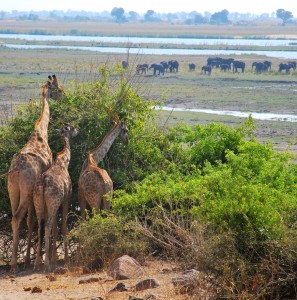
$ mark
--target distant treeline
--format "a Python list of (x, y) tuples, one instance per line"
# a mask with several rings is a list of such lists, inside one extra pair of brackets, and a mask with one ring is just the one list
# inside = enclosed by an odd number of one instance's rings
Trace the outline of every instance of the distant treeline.
[(232, 23), (238, 25), (245, 25), (255, 20), (265, 20), (279, 18), (283, 25), (292, 22), (294, 17), (291, 12), (280, 9), (270, 14), (269, 13), (255, 14), (248, 12), (246, 13), (230, 12), (226, 9), (213, 13), (206, 11), (202, 13), (201, 12), (193, 11), (189, 13), (185, 12), (167, 13), (159, 13), (149, 9), (145, 14), (140, 14), (135, 11), (125, 11), (125, 9), (121, 7), (114, 7), (110, 12), (106, 11), (99, 12), (85, 11), (74, 11), (70, 10), (65, 12), (61, 10), (45, 11), (29, 11), (31, 12), (13, 10), (12, 12), (0, 11), (0, 20), (6, 20), (10, 19), (21, 20), (27, 20), (36, 21), (44, 19), (50, 19), (62, 21), (75, 21), (79, 22), (86, 21), (106, 21), (123, 23), (126, 22), (163, 22), (191, 24), (225, 24)]

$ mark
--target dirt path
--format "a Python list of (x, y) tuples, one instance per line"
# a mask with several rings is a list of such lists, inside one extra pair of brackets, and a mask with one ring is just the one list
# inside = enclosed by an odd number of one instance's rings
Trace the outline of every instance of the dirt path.
[[(33, 273), (32, 271), (20, 272), (14, 276), (7, 272), (2, 271), (0, 275), (0, 300), (29, 300), (36, 299), (47, 300), (82, 299), (100, 299), (100, 297), (105, 300), (111, 299), (124, 300), (128, 300), (130, 296), (143, 298), (147, 295), (155, 295), (155, 299), (198, 300), (197, 296), (176, 295), (172, 282), (172, 278), (177, 277), (181, 274), (177, 269), (175, 264), (162, 260), (148, 260), (144, 266), (144, 274), (141, 278), (130, 280), (117, 281), (110, 278), (105, 272), (84, 274), (82, 268), (75, 268), (68, 270), (65, 274), (43, 273)], [(138, 292), (132, 291), (135, 284), (142, 280), (142, 279), (153, 278), (159, 283), (159, 287)], [(127, 287), (127, 291), (110, 292), (116, 285), (121, 282)], [(154, 299), (153, 297), (148, 299)]]

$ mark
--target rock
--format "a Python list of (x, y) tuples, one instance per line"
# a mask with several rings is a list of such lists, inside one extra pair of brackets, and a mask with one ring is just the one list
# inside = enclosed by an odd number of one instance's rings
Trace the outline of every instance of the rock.
[(150, 295), (146, 295), (142, 298), (131, 296), (129, 296), (129, 300), (154, 300), (158, 299), (158, 297), (152, 294), (148, 294)]
[(91, 278), (79, 280), (79, 284), (82, 284), (94, 282), (99, 282), (99, 278), (91, 277)]
[(100, 295), (99, 297), (94, 297), (90, 299), (92, 300), (104, 300)]
[(160, 298), (159, 294), (157, 297), (157, 295), (149, 294), (147, 296), (146, 294), (143, 298), (143, 300), (155, 300)]
[(114, 261), (108, 271), (108, 275), (112, 277), (113, 279), (118, 280), (122, 280), (135, 278), (139, 277), (143, 275), (143, 269), (139, 263), (133, 258), (127, 255), (124, 255)]
[(24, 291), (31, 291), (31, 287), (24, 287), (24, 289), (23, 287)]
[(159, 286), (158, 282), (154, 279), (146, 279), (144, 280), (143, 280), (136, 284), (134, 288), (135, 291), (140, 291), (148, 289), (155, 288)]
[(143, 300), (155, 300), (160, 298), (160, 296), (158, 296), (151, 294), (147, 294), (149, 295), (145, 295), (143, 298)]
[(52, 274), (48, 274), (46, 277), (48, 280), (52, 282), (52, 281), (56, 281), (57, 279), (57, 277)]
[(31, 293), (41, 293), (42, 291), (42, 289), (38, 287), (37, 288), (36, 286), (32, 288)]
[(127, 289), (123, 283), (118, 283), (113, 289), (108, 292), (112, 292), (121, 291), (119, 292), (127, 291)]
[(200, 276), (200, 272), (194, 269), (187, 271), (180, 277), (172, 278), (172, 282), (175, 288), (175, 291), (178, 293), (182, 294), (187, 293), (191, 293), (197, 286), (199, 282)]

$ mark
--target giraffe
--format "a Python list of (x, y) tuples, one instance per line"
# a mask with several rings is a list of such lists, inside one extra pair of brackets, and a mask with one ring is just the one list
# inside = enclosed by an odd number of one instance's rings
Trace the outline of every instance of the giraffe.
[(50, 113), (48, 102), (50, 95), (51, 82), (47, 81), (42, 88), (42, 110), (39, 118), (35, 124), (34, 130), (31, 135), (26, 145), (16, 154), (13, 157), (8, 174), (8, 190), (12, 212), (12, 221), (13, 245), (11, 263), (11, 268), (14, 273), (17, 269), (17, 255), (19, 240), (19, 231), (21, 222), (27, 212), (28, 240), (27, 249), (25, 259), (25, 266), (30, 265), (30, 252), (34, 221), (33, 189), (38, 176), (49, 168), (52, 162), (52, 153), (48, 143), (48, 128)]
[[(34, 204), (37, 216), (38, 224), (38, 246), (34, 269), (39, 269), (40, 256), (43, 239), (45, 236), (45, 270), (50, 271), (56, 264), (57, 215), (58, 210), (62, 205), (63, 213), (63, 219), (62, 230), (64, 241), (65, 259), (67, 260), (68, 256), (68, 252), (66, 240), (67, 228), (67, 222), (68, 206), (72, 191), (72, 184), (68, 169), (71, 154), (70, 145), (70, 139), (78, 134), (78, 130), (70, 125), (65, 125), (59, 130), (64, 142), (64, 149), (58, 153), (55, 160), (49, 169), (40, 175), (40, 176), (36, 183), (33, 194)], [(52, 242), (51, 239), (51, 232), (52, 234)]]
[(48, 77), (51, 83), (50, 96), (53, 100), (58, 100), (62, 98), (65, 93), (64, 91), (64, 87), (58, 83), (58, 81), (56, 76), (55, 74), (51, 76), (49, 75)]
[(78, 195), (82, 220), (85, 220), (85, 211), (87, 203), (92, 208), (93, 208), (97, 211), (100, 209), (110, 209), (110, 203), (106, 199), (106, 193), (113, 193), (113, 183), (106, 170), (102, 169), (98, 166), (99, 162), (103, 160), (108, 151), (115, 140), (119, 136), (124, 143), (128, 143), (128, 128), (124, 122), (117, 122), (107, 134), (99, 145), (88, 153), (88, 157), (83, 164), (78, 183)]

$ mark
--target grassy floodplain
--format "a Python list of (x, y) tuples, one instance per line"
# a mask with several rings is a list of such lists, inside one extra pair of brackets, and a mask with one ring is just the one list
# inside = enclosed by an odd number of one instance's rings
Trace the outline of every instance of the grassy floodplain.
[(0, 20), (1, 33), (17, 33), (48, 34), (65, 35), (69, 34), (80, 35), (115, 36), (127, 36), (166, 37), (183, 37), (206, 38), (284, 38), (296, 38), (297, 27), (296, 23), (285, 26), (280, 26), (280, 20), (259, 21), (255, 21), (251, 24), (247, 25), (219, 25), (219, 26), (207, 24), (199, 25), (189, 25), (178, 23), (142, 22), (117, 23), (107, 22), (65, 22), (53, 20), (27, 21), (15, 20)]
[[(100, 65), (107, 63), (115, 66), (129, 56), (130, 68), (127, 73), (132, 83), (139, 91), (145, 99), (156, 99), (168, 106), (205, 109), (279, 113), (286, 114), (297, 114), (297, 71), (280, 75), (277, 71), (279, 62), (287, 62), (283, 59), (269, 58), (265, 56), (243, 55), (234, 58), (245, 61), (247, 67), (244, 74), (225, 73), (215, 69), (210, 76), (200, 75), (201, 66), (205, 64), (208, 56), (196, 56), (192, 55), (174, 56), (180, 63), (180, 69), (178, 73), (168, 73), (163, 76), (153, 76), (151, 71), (144, 75), (135, 75), (135, 66), (139, 63), (157, 63), (174, 59), (169, 55), (131, 55), (128, 48), (126, 54), (107, 54), (88, 51), (62, 50), (53, 49), (49, 50), (19, 50), (0, 47), (1, 60), (0, 89), (1, 120), (12, 118), (14, 106), (31, 98), (39, 98), (40, 88), (48, 74), (57, 74), (67, 89), (71, 82), (83, 82), (96, 78)], [(297, 31), (297, 25), (280, 26), (277, 22), (264, 22), (247, 26), (223, 25), (225, 26), (172, 24), (158, 23), (126, 23), (122, 24), (98, 22), (60, 22), (47, 20), (38, 22), (24, 21), (2, 21), (0, 22), (1, 32), (36, 33), (36, 27), (40, 34), (71, 34), (114, 36), (190, 37), (253, 38), (294, 38)], [(283, 150), (292, 145), (293, 150), (295, 147), (296, 123), (273, 121), (256, 121), (258, 135), (260, 140), (265, 141), (271, 140), (277, 149)], [(198, 123), (221, 122), (236, 126), (245, 120), (241, 118), (188, 112), (171, 112), (165, 111), (160, 113), (160, 126), (174, 125), (178, 122), (185, 122), (191, 124)], [(263, 48), (246, 46), (227, 46), (223, 44), (213, 46), (199, 45), (199, 49), (271, 50), (296, 51), (295, 47), (268, 47)], [(262, 61), (267, 59), (273, 62), (272, 71), (268, 73), (256, 74), (252, 71), (251, 66), (254, 61)], [(86, 45), (86, 43), (61, 42), (56, 41), (51, 43), (57, 45)], [(4, 43), (35, 43), (19, 40), (3, 39)], [(196, 63), (196, 72), (188, 72), (188, 63)], [(175, 45), (174, 47), (194, 49), (191, 45)], [(140, 47), (164, 47), (164, 45), (142, 45)], [(112, 43), (103, 45), (124, 47)], [(103, 44), (93, 44), (89, 46), (102, 46)], [(129, 47), (139, 47), (140, 45), (129, 45)]]

